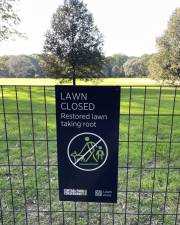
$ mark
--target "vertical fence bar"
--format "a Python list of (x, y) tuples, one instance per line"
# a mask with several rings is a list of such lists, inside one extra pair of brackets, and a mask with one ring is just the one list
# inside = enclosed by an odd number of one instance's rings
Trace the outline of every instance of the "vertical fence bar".
[(87, 202), (87, 225), (88, 225), (90, 220), (89, 215), (89, 202)]
[(63, 220), (63, 225), (65, 224), (65, 217), (64, 210), (65, 212), (64, 207), (64, 202), (62, 200), (62, 208)]
[(1, 225), (4, 225), (3, 220), (3, 213), (2, 202), (2, 198), (0, 196), (0, 219)]
[(161, 103), (161, 101), (162, 89), (161, 86), (159, 91), (158, 106), (158, 110), (157, 117), (156, 130), (155, 145), (154, 160), (154, 165), (153, 180), (151, 201), (150, 212), (150, 225), (152, 225), (152, 220), (153, 206), (154, 200), (155, 184), (156, 173), (157, 155), (157, 146), (158, 142), (159, 128), (160, 111)]
[(20, 118), (19, 111), (19, 104), (18, 97), (17, 88), (15, 85), (15, 89), (16, 103), (17, 116), (18, 124), (18, 133), (19, 137), (20, 151), (21, 168), (22, 177), (23, 185), (23, 192), (24, 198), (25, 210), (25, 214), (26, 222), (25, 220), (26, 225), (28, 225), (27, 207), (27, 200), (26, 195), (25, 184), (24, 169), (23, 154), (22, 145), (21, 130)]
[[(72, 76), (73, 80), (72, 78), (73, 82), (73, 86), (76, 86), (76, 74), (75, 67), (73, 67), (73, 72)], [(77, 207), (77, 203), (75, 201), (74, 207), (75, 205), (75, 225), (77, 224), (77, 215), (76, 211)]]
[(175, 224), (173, 225), (178, 225), (178, 215), (179, 211), (180, 199), (180, 191), (178, 195), (177, 206), (176, 211)]
[(172, 140), (173, 130), (174, 120), (174, 116), (176, 101), (176, 96), (177, 88), (175, 88), (174, 95), (173, 103), (172, 116), (171, 122), (170, 135), (169, 149), (168, 152), (168, 169), (167, 174), (166, 185), (165, 196), (163, 210), (163, 218), (162, 225), (164, 224), (165, 220), (165, 214), (167, 201), (168, 191), (169, 180), (170, 168), (171, 153), (172, 147)]
[(49, 143), (48, 139), (49, 141), (48, 128), (47, 112), (47, 105), (46, 94), (46, 90), (45, 85), (43, 89), (44, 95), (44, 101), (45, 117), (45, 130), (46, 130), (45, 134), (46, 140), (47, 156), (47, 161), (48, 167), (47, 165), (48, 173), (48, 183), (49, 199), (50, 219), (50, 225), (52, 225), (52, 208), (51, 193), (51, 186), (50, 171), (50, 158), (49, 147)]
[(102, 206), (100, 201), (99, 205), (100, 209), (99, 214), (99, 224), (103, 223), (102, 222)]
[(129, 173), (129, 162), (130, 146), (130, 130), (131, 120), (130, 122), (131, 118), (131, 108), (132, 92), (132, 86), (130, 86), (129, 101), (128, 117), (128, 140), (127, 155), (127, 164), (126, 171), (127, 169), (126, 174), (126, 189), (125, 196), (126, 194), (125, 199), (125, 225), (127, 224), (127, 212), (128, 196), (128, 189)]
[(5, 136), (6, 146), (7, 152), (8, 168), (9, 182), (10, 186), (11, 200), (12, 205), (13, 219), (13, 223), (14, 225), (16, 224), (15, 211), (14, 198), (13, 191), (12, 180), (11, 175), (12, 177), (11, 168), (10, 156), (9, 147), (9, 143), (8, 136), (7, 125), (6, 112), (5, 107), (4, 92), (2, 84), (1, 86), (2, 101), (3, 113), (4, 120)]
[[(121, 124), (122, 124), (121, 122), (122, 118), (120, 116), (119, 123), (119, 130), (120, 128), (119, 134), (118, 149), (118, 166), (119, 164), (119, 158), (121, 157), (119, 157), (121, 154)], [(120, 108), (119, 113), (121, 114), (122, 97), (122, 93), (124, 89), (121, 87), (120, 92)], [(117, 183), (117, 204), (118, 202), (118, 196), (119, 190), (118, 192), (119, 188), (118, 189), (119, 181), (119, 166), (118, 168), (118, 176), (117, 180), (118, 178)], [(113, 222), (114, 224), (116, 220), (115, 219), (115, 204), (113, 204)], [(117, 216), (117, 212), (116, 210), (116, 214)], [(121, 178), (120, 179), (121, 181)]]
[(143, 168), (142, 170), (143, 165), (143, 161), (144, 149), (144, 130), (145, 120), (146, 104), (146, 95), (147, 89), (145, 85), (144, 94), (144, 100), (143, 111), (142, 126), (141, 142), (141, 154), (140, 169), (140, 174), (139, 189), (138, 204), (138, 219), (137, 223), (139, 224), (140, 208), (141, 201), (141, 197), (142, 181), (142, 176)]
[(75, 202), (74, 206), (75, 208), (75, 212), (74, 210), (75, 216), (74, 214), (75, 218), (75, 225), (79, 225), (77, 223), (77, 203)]
[(37, 166), (36, 153), (35, 138), (34, 122), (33, 109), (32, 97), (32, 93), (31, 86), (29, 86), (29, 90), (30, 104), (31, 121), (32, 129), (32, 137), (33, 147), (34, 163), (35, 163), (34, 167), (35, 171), (34, 170), (35, 174), (35, 178), (36, 192), (37, 210), (38, 224), (40, 225), (40, 220), (39, 199), (38, 181), (37, 174)]
[(112, 211), (112, 225), (116, 224), (115, 223), (115, 212), (114, 207), (115, 209), (114, 204), (113, 202), (113, 204), (112, 208), (113, 206)]

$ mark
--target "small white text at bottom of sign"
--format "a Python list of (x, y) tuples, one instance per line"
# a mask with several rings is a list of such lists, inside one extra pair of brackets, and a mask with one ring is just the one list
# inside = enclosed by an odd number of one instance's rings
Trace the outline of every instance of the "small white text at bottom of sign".
[(95, 196), (98, 197), (112, 197), (112, 191), (100, 190), (95, 190)]

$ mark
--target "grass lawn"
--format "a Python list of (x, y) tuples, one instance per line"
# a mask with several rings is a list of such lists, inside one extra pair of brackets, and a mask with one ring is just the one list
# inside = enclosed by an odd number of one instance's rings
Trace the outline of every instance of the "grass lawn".
[[(135, 85), (146, 85), (148, 86), (153, 85), (157, 85), (157, 87), (160, 83), (156, 81), (146, 78), (101, 78), (100, 79), (96, 79), (94, 82), (90, 81), (85, 82), (81, 80), (77, 80), (77, 84), (80, 85), (120, 85), (124, 86)], [(0, 78), (0, 85), (46, 85), (46, 86), (58, 84), (60, 83), (60, 81), (55, 79), (51, 79), (47, 78), (48, 79), (40, 78), (35, 78), (37, 79), (32, 78), (28, 79), (29, 78), (17, 78), (19, 79), (13, 78)], [(70, 82), (66, 82), (66, 84), (71, 84), (72, 82), (68, 81)]]
[[(137, 87), (130, 88), (122, 87), (120, 107), (121, 106), (119, 151), (118, 202), (117, 204), (80, 203), (58, 202), (58, 188), (55, 111), (54, 87), (33, 87), (17, 86), (17, 95), (14, 86), (4, 86), (3, 91), (4, 103), (0, 94), (0, 203), (0, 224), (7, 225), (15, 224), (20, 225), (24, 225), (26, 219), (29, 225), (34, 225), (38, 224), (47, 225), (51, 224), (56, 225), (60, 224), (73, 225), (75, 220), (77, 225), (91, 224), (94, 225), (109, 225), (113, 224), (120, 225), (144, 225), (148, 224), (159, 225), (176, 225), (180, 224), (180, 217), (176, 217), (178, 211), (177, 204), (179, 196), (180, 186), (180, 121), (179, 117), (180, 113), (180, 87), (176, 92), (176, 97), (174, 100), (175, 88), (169, 88), (163, 87), (161, 91), (161, 97), (159, 100), (160, 89), (157, 87), (148, 87), (145, 93), (145, 88)], [(119, 85), (121, 84), (112, 80), (113, 84)], [(17, 83), (12, 83), (8, 81), (8, 84), (19, 84)], [(0, 84), (4, 84), (2, 78)]]

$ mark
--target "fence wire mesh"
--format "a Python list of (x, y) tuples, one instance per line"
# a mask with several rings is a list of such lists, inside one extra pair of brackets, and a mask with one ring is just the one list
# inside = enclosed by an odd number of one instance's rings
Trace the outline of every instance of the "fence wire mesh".
[(0, 95), (0, 225), (7, 225), (63, 225), (82, 225), (86, 224), (92, 225), (180, 225), (180, 127), (180, 87), (121, 87), (120, 116), (119, 158), (118, 193), (118, 204), (70, 202), (60, 202), (58, 198), (58, 184), (56, 138), (55, 105), (54, 86), (1, 86)]

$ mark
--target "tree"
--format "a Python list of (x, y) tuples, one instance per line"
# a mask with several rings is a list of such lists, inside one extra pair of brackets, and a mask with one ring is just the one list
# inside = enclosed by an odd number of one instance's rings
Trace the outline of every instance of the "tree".
[(9, 56), (9, 58), (7, 62), (8, 67), (9, 71), (9, 75), (13, 77), (35, 77), (35, 75), (42, 75), (42, 69), (36, 59), (31, 56), (21, 55), (17, 55), (19, 56)]
[(9, 57), (7, 56), (1, 56), (0, 59), (0, 77), (7, 77), (9, 74), (9, 70), (8, 65), (7, 61), (8, 63)]
[(102, 35), (94, 24), (92, 16), (88, 11), (86, 5), (82, 1), (78, 0), (65, 0), (63, 5), (59, 7), (56, 12), (53, 16), (51, 25), (51, 29), (47, 32), (44, 47), (44, 52), (47, 54), (51, 54), (56, 55), (59, 59), (65, 65), (69, 68), (67, 76), (73, 78), (73, 84), (75, 84), (75, 78), (78, 77), (87, 78), (91, 77), (98, 76), (101, 71), (104, 59), (103, 52), (102, 54), (103, 40)]
[(159, 80), (162, 79), (163, 75), (163, 72), (161, 67), (160, 66), (160, 59), (161, 57), (159, 53), (156, 53), (155, 55), (154, 53), (149, 61), (148, 68), (149, 72), (149, 76), (150, 78)]
[(123, 64), (128, 60), (128, 56), (127, 56), (123, 54), (115, 54), (106, 58), (104, 67), (103, 68), (103, 73), (105, 77), (124, 77), (125, 75), (123, 67)]
[(148, 74), (148, 68), (146, 63), (145, 62), (144, 58), (139, 57), (136, 57), (129, 59), (124, 65), (125, 76), (130, 77), (146, 77)]
[(13, 9), (15, 4), (16, 0), (0, 0), (0, 41), (4, 40), (9, 39), (10, 36), (16, 34), (20, 35), (20, 34), (15, 28), (15, 26), (19, 24), (20, 20), (20, 19)]
[(122, 67), (124, 63), (128, 60), (128, 56), (127, 56), (123, 54), (115, 54), (110, 57), (111, 59), (111, 65), (114, 66)]
[(112, 76), (115, 77), (120, 77), (121, 75), (119, 66), (115, 65), (112, 69)]
[(180, 80), (180, 8), (177, 8), (173, 13), (169, 20), (167, 28), (163, 35), (161, 37), (157, 39), (158, 53), (156, 56), (157, 62), (154, 66), (160, 67), (161, 73), (156, 76), (157, 79), (169, 80), (173, 82)]
[(47, 55), (48, 54), (44, 54), (39, 56), (39, 60), (40, 64), (44, 70), (45, 71), (45, 75), (48, 76), (58, 79), (56, 78), (60, 77), (65, 78), (68, 68), (64, 65), (63, 64), (56, 55), (51, 54)]

